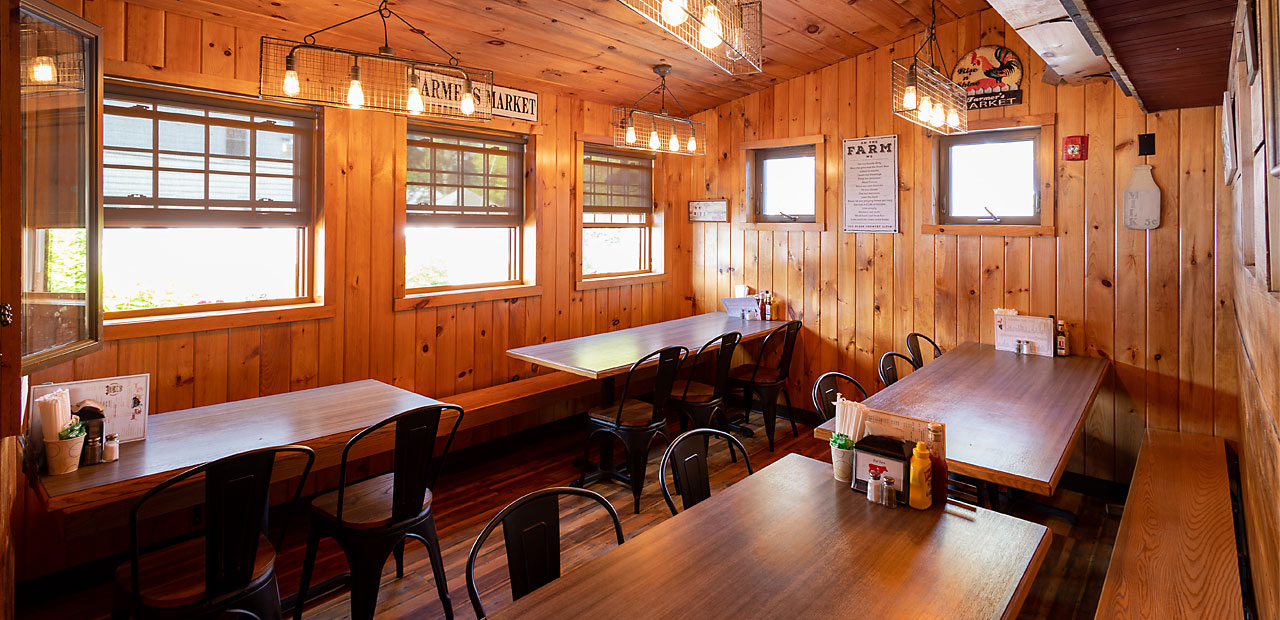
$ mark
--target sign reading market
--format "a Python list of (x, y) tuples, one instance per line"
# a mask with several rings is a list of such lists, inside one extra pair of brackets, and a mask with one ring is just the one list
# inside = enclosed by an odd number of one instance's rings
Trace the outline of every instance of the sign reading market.
[(996, 45), (986, 45), (973, 49), (958, 60), (952, 74), (952, 80), (967, 91), (968, 110), (976, 110), (1022, 104), (1022, 91), (1020, 87), (1023, 76), (1023, 65), (1019, 58), (1008, 48)]

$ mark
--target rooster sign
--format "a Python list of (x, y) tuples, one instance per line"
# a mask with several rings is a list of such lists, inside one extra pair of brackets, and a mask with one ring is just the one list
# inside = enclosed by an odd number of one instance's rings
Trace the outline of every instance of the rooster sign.
[(1023, 101), (1020, 86), (1023, 76), (1023, 66), (1021, 61), (1009, 48), (995, 45), (988, 45), (973, 49), (958, 60), (951, 78), (968, 93), (968, 110), (1000, 107), (1019, 104)]

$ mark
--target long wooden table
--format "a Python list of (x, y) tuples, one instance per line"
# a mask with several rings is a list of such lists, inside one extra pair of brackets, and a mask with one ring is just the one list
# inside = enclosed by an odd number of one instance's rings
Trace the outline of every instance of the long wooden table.
[(633, 620), (683, 618), (841, 618), (845, 617), (983, 619), (1015, 617), (1049, 547), (1050, 534), (1046, 527), (992, 511), (951, 504), (924, 511), (873, 506), (847, 484), (833, 480), (831, 465), (793, 453), (700, 504), (576, 568), (542, 588), (489, 614), (494, 619), (628, 618)]
[[(148, 419), (147, 440), (121, 445), (119, 461), (83, 467), (72, 473), (57, 476), (41, 475), (37, 489), (51, 511), (83, 509), (140, 494), (174, 474), (199, 464), (251, 449), (292, 444), (304, 444), (317, 451), (317, 467), (337, 464), (342, 446), (355, 433), (394, 414), (440, 402), (375, 380), (365, 380), (154, 415)], [(367, 450), (390, 449), (379, 442), (371, 438)], [(361, 454), (367, 449), (362, 441)]]
[(636, 361), (648, 354), (668, 346), (684, 346), (693, 351), (715, 337), (728, 332), (736, 331), (741, 333), (743, 342), (762, 338), (774, 329), (783, 325), (784, 321), (745, 320), (731, 317), (724, 313), (716, 312), (655, 323), (647, 325), (564, 340), (510, 349), (507, 353), (512, 357), (534, 364), (559, 370), (594, 379), (606, 379), (625, 374)]
[[(863, 401), (872, 409), (943, 422), (947, 429), (947, 463), (951, 472), (1045, 496), (1053, 495), (1092, 404), (1102, 384), (1109, 362), (1098, 358), (1076, 356), (1053, 358), (998, 351), (991, 345), (964, 343)], [(815, 438), (829, 440), (835, 421), (829, 421), (814, 430)]]

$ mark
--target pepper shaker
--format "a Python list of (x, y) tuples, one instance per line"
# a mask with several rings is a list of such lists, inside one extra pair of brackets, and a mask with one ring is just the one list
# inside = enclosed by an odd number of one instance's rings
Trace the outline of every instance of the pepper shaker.
[(892, 508), (896, 507), (897, 503), (895, 480), (892, 476), (884, 476), (882, 482), (884, 486), (882, 500), (882, 504), (887, 507)]

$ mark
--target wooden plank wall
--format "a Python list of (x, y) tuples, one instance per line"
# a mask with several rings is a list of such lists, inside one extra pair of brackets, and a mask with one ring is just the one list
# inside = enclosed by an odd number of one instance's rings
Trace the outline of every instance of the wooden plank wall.
[[(1280, 84), (1271, 84), (1267, 65), (1250, 84), (1244, 62), (1234, 63), (1231, 84), (1236, 99), (1237, 171), (1232, 188), (1239, 233), (1232, 235), (1232, 254), (1235, 259), (1234, 291), (1240, 340), (1239, 365), (1241, 399), (1240, 462), (1253, 583), (1259, 618), (1280, 618), (1280, 423), (1280, 295), (1267, 291), (1267, 243), (1274, 253), (1280, 242), (1268, 236), (1268, 218), (1275, 214), (1275, 201), (1280, 199), (1280, 178), (1268, 174), (1266, 125), (1280, 120), (1266, 118), (1263, 90), (1280, 88)], [(1261, 28), (1260, 57), (1263, 63), (1280, 63), (1280, 41), (1274, 40), (1268, 28)], [(1265, 15), (1280, 11), (1280, 2), (1272, 0), (1255, 3), (1264, 13), (1258, 16), (1258, 24), (1270, 23)], [(1238, 49), (1242, 29), (1238, 16), (1236, 45)]]
[[(533, 207), (538, 210), (540, 279), (543, 295), (394, 312), (392, 307), (393, 213), (401, 186), (393, 182), (393, 150), (377, 146), (404, 144), (403, 123), (388, 113), (326, 108), (323, 120), (323, 183), (328, 236), (337, 236), (339, 254), (326, 259), (326, 270), (337, 270), (336, 317), (230, 328), (109, 341), (96, 353), (35, 374), (32, 382), (64, 381), (143, 372), (152, 374), (152, 413), (157, 413), (373, 377), (438, 399), (528, 376), (537, 370), (504, 355), (507, 348), (624, 328), (675, 317), (690, 306), (676, 303), (678, 286), (673, 280), (576, 292), (572, 279), (572, 256), (575, 135), (608, 133), (611, 107), (564, 96), (541, 94), (537, 137)], [(202, 21), (175, 11), (164, 11), (114, 0), (63, 0), (60, 4), (103, 25), (107, 72), (191, 86), (256, 92), (259, 32), (220, 22)], [(456, 445), (471, 444), (573, 413), (567, 406), (528, 414), (507, 422), (461, 432)], [(64, 562), (56, 553), (35, 553), (29, 546), (21, 550), (20, 579), (46, 573)], [(57, 527), (40, 513), (33, 493), (18, 499), (29, 527)], [(669, 221), (668, 239), (686, 238), (681, 221)], [(43, 540), (60, 539), (56, 532), (43, 532)], [(669, 256), (681, 251), (677, 243), (670, 245)]]
[[(1040, 80), (1045, 66), (992, 9), (938, 28), (939, 39), (947, 61), (980, 44), (1005, 44), (1028, 64), (1023, 104), (973, 114), (980, 121), (1056, 114), (1057, 136), (1086, 134), (1090, 139), (1088, 162), (1056, 162), (1057, 238), (920, 235), (921, 216), (931, 199), (930, 139), (919, 127), (891, 116), (890, 59), (912, 54), (921, 40), (915, 36), (698, 114), (708, 125), (708, 157), (694, 160), (692, 170), (665, 161), (671, 203), (679, 208), (689, 199), (728, 198), (737, 212), (744, 198), (743, 141), (825, 134), (826, 184), (819, 203), (828, 224), (825, 233), (745, 230), (738, 214), (733, 223), (691, 225), (693, 311), (712, 311), (735, 283), (776, 292), (789, 318), (804, 320), (803, 354), (796, 357), (790, 394), (806, 408), (813, 379), (829, 369), (847, 372), (873, 392), (880, 387), (875, 363), (885, 351), (905, 351), (905, 337), (914, 330), (935, 337), (945, 349), (964, 341), (992, 342), (992, 309), (1002, 307), (1065, 319), (1071, 332), (1073, 353), (1113, 359), (1115, 369), (1092, 412), (1072, 469), (1108, 480), (1128, 480), (1145, 426), (1238, 437), (1237, 391), (1229, 264), (1216, 248), (1231, 228), (1216, 153), (1218, 108), (1199, 108), (1145, 114), (1108, 79), (1082, 86), (1051, 87)], [(899, 135), (900, 234), (845, 234), (840, 231), (840, 139), (883, 134)], [(1163, 192), (1163, 226), (1149, 233), (1124, 229), (1117, 206), (1137, 157), (1137, 134), (1156, 133), (1157, 155), (1146, 157)]]

